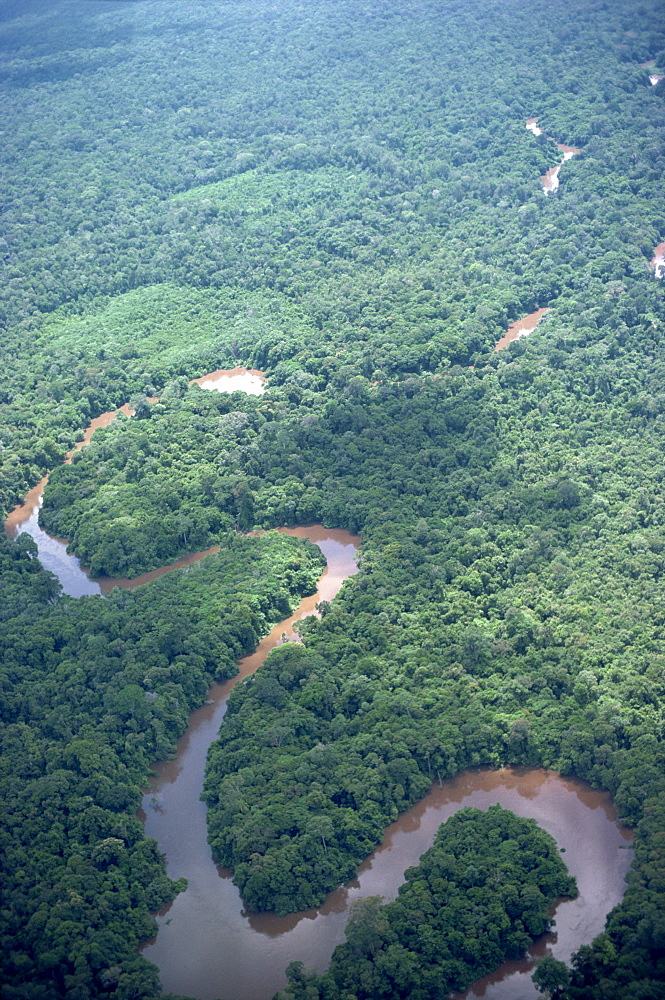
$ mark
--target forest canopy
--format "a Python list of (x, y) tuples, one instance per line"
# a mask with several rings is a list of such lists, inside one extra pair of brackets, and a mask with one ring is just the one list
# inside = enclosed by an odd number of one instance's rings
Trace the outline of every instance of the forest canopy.
[[(0, 9), (3, 178), (0, 303), (0, 508), (4, 515), (48, 472), (42, 519), (97, 574), (132, 576), (217, 543), (218, 558), (129, 593), (76, 601), (63, 595), (28, 536), (0, 543), (0, 593), (3, 819), (2, 979), (7, 1000), (159, 997), (159, 975), (135, 950), (155, 929), (150, 913), (184, 886), (168, 880), (156, 843), (145, 838), (135, 810), (152, 761), (168, 756), (213, 679), (230, 676), (236, 660), (314, 584), (323, 564), (317, 549), (281, 537), (247, 538), (248, 531), (315, 521), (363, 534), (360, 571), (297, 643), (278, 649), (252, 681), (234, 690), (227, 718), (209, 756), (204, 794), (214, 857), (231, 868), (247, 906), (286, 913), (318, 904), (377, 845), (387, 824), (438, 782), (472, 765), (543, 765), (611, 792), (622, 820), (635, 830), (635, 862), (623, 903), (610, 914), (605, 933), (573, 955), (564, 1000), (655, 1000), (665, 996), (662, 869), (665, 822), (663, 613), (665, 365), (663, 284), (649, 262), (665, 237), (663, 92), (665, 38), (661, 3), (473, 0), (180, 3), (9, 2)], [(358, 959), (368, 984), (390, 970), (426, 991), (428, 958), (388, 932), (381, 963), (345, 944), (320, 989), (335, 991)], [(266, 371), (268, 391), (263, 397), (212, 394), (188, 383), (205, 372), (238, 364)], [(67, 466), (61, 461), (93, 417), (131, 401), (135, 417), (120, 416)], [(510, 323), (541, 307), (549, 310), (535, 333), (498, 352), (493, 348)], [(559, 143), (581, 150), (560, 169), (558, 190), (545, 196), (541, 176), (562, 159)], [(291, 969), (291, 996), (317, 995), (305, 972)], [(398, 902), (373, 913), (382, 927), (422, 879), (411, 877)], [(474, 814), (457, 820), (470, 844), (484, 821)], [(512, 817), (492, 814), (490, 824), (521, 824)], [(473, 953), (471, 967), (499, 959)], [(524, 127), (537, 117), (541, 136)]]
[(422, 856), (418, 865), (408, 869), (396, 901), (381, 906), (380, 897), (361, 898), (352, 904), (346, 931), (346, 943), (338, 947), (324, 976), (308, 975), (299, 962), (288, 968), (289, 986), (275, 1000), (373, 1000), (377, 998), (407, 998), (411, 1000), (434, 1000), (465, 988), (474, 980), (498, 966), (504, 959), (521, 957), (530, 939), (540, 935), (551, 925), (549, 910), (557, 898), (576, 895), (575, 880), (570, 878), (552, 838), (539, 829), (533, 820), (520, 819), (497, 805), (486, 811), (464, 808), (439, 827), (432, 847)]

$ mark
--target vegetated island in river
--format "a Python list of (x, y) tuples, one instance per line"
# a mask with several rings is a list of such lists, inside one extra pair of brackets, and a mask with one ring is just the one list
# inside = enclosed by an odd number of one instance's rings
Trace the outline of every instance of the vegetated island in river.
[[(501, 964), (505, 959), (521, 957), (532, 940), (545, 932), (551, 924), (550, 909), (557, 898), (576, 896), (575, 880), (569, 877), (554, 840), (532, 820), (520, 818), (496, 805), (484, 812), (469, 807), (461, 810), (439, 827), (434, 843), (415, 867), (408, 869), (396, 901), (383, 905), (376, 895), (353, 902), (346, 930), (346, 943), (337, 947), (324, 975), (307, 974), (300, 962), (288, 968), (289, 985), (274, 1000), (374, 1000), (378, 997), (434, 1000), (463, 989), (480, 976)], [(318, 833), (325, 842), (323, 826)]]

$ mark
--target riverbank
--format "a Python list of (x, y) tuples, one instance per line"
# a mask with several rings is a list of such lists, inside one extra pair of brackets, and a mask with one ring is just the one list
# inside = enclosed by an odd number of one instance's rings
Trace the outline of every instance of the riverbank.
[[(203, 551), (186, 555), (164, 566), (132, 578), (92, 577), (76, 556), (68, 551), (68, 541), (47, 533), (39, 526), (39, 512), (49, 477), (45, 476), (27, 494), (22, 504), (17, 505), (9, 514), (4, 525), (5, 532), (9, 538), (16, 538), (22, 533), (27, 533), (37, 545), (39, 559), (43, 567), (57, 577), (65, 594), (75, 597), (108, 594), (115, 587), (132, 590), (171, 571), (185, 567), (217, 551), (217, 545)], [(260, 396), (265, 390), (265, 372), (237, 367), (233, 369), (221, 369), (189, 381), (206, 389), (222, 392), (241, 391)], [(97, 430), (110, 426), (121, 413), (130, 418), (134, 412), (127, 402), (117, 409), (105, 412), (92, 420), (85, 429), (82, 438), (65, 457), (65, 464), (70, 463), (75, 453), (88, 445)], [(158, 401), (155, 396), (150, 402)]]

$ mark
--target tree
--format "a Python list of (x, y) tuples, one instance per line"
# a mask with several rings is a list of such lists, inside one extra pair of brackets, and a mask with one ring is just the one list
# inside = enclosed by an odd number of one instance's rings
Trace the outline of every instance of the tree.
[(546, 994), (552, 1000), (558, 1000), (569, 985), (571, 976), (568, 968), (565, 963), (551, 956), (547, 956), (538, 960), (534, 973), (531, 978), (539, 992)]
[(346, 938), (349, 945), (362, 956), (374, 958), (384, 941), (388, 928), (388, 922), (383, 909), (381, 896), (376, 895), (356, 900), (349, 906), (349, 917), (345, 931)]
[(307, 832), (315, 837), (320, 837), (322, 842), (325, 854), (327, 852), (327, 842), (326, 838), (331, 839), (334, 833), (334, 826), (331, 818), (324, 815), (318, 815), (311, 818), (307, 824)]

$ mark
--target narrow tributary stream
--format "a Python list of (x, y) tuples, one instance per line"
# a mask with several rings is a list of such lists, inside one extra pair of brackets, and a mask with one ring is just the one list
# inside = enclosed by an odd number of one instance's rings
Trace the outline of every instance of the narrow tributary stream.
[[(563, 163), (582, 151), (578, 148), (569, 146), (560, 143), (556, 143), (558, 149), (563, 153), (563, 157), (559, 164), (549, 169), (541, 178), (545, 195), (557, 190), (559, 186), (559, 173)], [(528, 118), (526, 124), (526, 128), (536, 136), (542, 135), (543, 131), (537, 124), (538, 118)], [(557, 142), (551, 136), (547, 140)]]
[(504, 349), (511, 343), (534, 332), (544, 315), (550, 311), (550, 308), (545, 307), (539, 309), (516, 321), (509, 326), (504, 336), (498, 340), (495, 346), (495, 352)]

